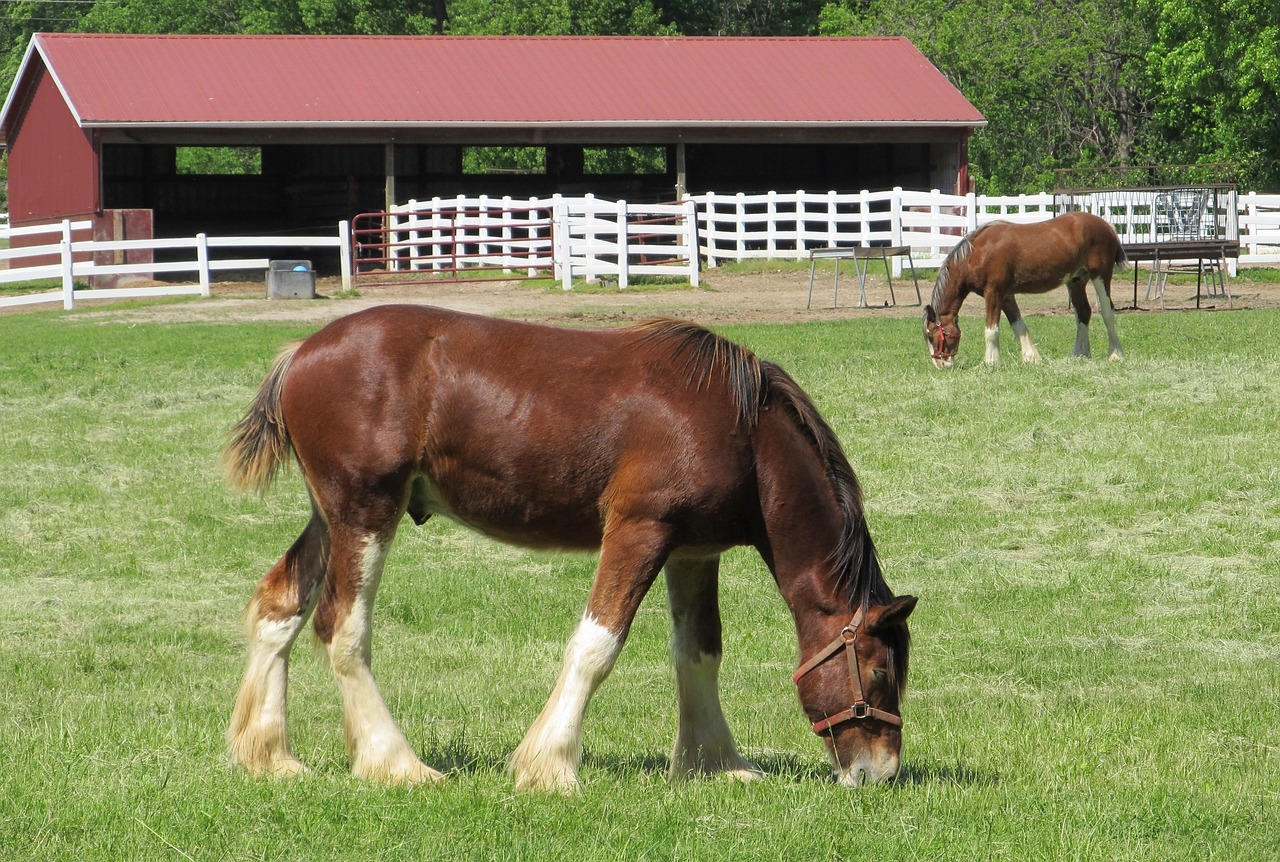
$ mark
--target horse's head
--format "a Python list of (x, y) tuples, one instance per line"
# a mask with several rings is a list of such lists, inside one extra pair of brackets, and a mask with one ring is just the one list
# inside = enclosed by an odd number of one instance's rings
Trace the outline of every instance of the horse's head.
[(914, 596), (901, 596), (886, 604), (860, 609), (851, 621), (841, 622), (842, 617), (829, 618), (827, 626), (842, 625), (825, 647), (806, 659), (794, 676), (803, 708), (826, 745), (838, 782), (849, 787), (888, 781), (898, 775), (902, 737), (901, 696), (905, 690), (908, 661), (909, 635), (906, 620), (918, 601)]
[(953, 321), (949, 328), (943, 324), (932, 305), (926, 305), (923, 322), (923, 334), (930, 351), (930, 357), (937, 368), (950, 368), (957, 353), (961, 335), (958, 325)]

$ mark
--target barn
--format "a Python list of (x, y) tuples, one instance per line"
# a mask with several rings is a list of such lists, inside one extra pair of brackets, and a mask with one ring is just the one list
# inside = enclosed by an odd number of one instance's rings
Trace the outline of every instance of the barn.
[[(967, 189), (967, 139), (986, 121), (948, 80), (905, 38), (427, 37), (36, 34), (0, 114), (0, 143), (8, 149), (10, 218), (17, 225), (74, 216), (123, 223), (120, 213), (145, 214), (142, 230), (162, 235), (306, 231), (413, 198), (467, 194), (541, 196), (556, 192), (648, 201), (675, 199), (682, 192), (912, 188)], [(249, 157), (242, 171), (212, 173), (188, 166), (187, 149), (230, 148)], [(494, 167), (485, 154), (516, 146), (524, 158), (515, 168)]]

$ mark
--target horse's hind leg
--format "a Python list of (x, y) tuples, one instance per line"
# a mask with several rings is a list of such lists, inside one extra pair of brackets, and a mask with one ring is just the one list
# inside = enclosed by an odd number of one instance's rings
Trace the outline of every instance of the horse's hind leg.
[(252, 774), (289, 775), (303, 771), (304, 767), (291, 751), (288, 740), (286, 710), (288, 665), (291, 649), (315, 603), (324, 570), (329, 538), (322, 519), (314, 510), (311, 520), (295, 543), (260, 582), (245, 612), (248, 637), (248, 659), (245, 674), (236, 700), (228, 733), (228, 742), (232, 758)]
[(1074, 347), (1072, 353), (1072, 357), (1091, 357), (1091, 348), (1089, 334), (1089, 326), (1092, 312), (1085, 289), (1085, 281), (1083, 277), (1073, 276), (1067, 283), (1070, 298), (1077, 320), (1077, 333)]
[(750, 780), (760, 777), (761, 771), (739, 754), (723, 714), (718, 693), (718, 676), (722, 653), (721, 624), (718, 603), (718, 557), (712, 559), (669, 561), (666, 567), (666, 579), (673, 626), (672, 654), (675, 667), (678, 698), (678, 727), (670, 764), (671, 779), (681, 779), (703, 774), (723, 773), (738, 780)]
[(333, 546), (324, 591), (314, 624), (318, 638), (324, 643), (342, 698), (346, 744), (352, 773), (358, 777), (396, 784), (443, 780), (443, 775), (422, 763), (407, 741), (387, 707), (371, 671), (371, 639), (372, 609), (387, 555), (403, 505), (390, 499), (358, 507), (359, 517), (352, 516), (344, 524), (331, 524)]
[(1105, 277), (1099, 276), (1092, 280), (1108, 336), (1108, 359), (1119, 361), (1124, 359), (1124, 354), (1120, 343), (1116, 326), (1114, 309), (1110, 296), (1110, 281), (1109, 276)]
[(1023, 360), (1029, 363), (1037, 363), (1041, 361), (1041, 357), (1030, 336), (1028, 328), (1022, 316), (1015, 298), (1010, 294), (1004, 299), (1002, 307), (1005, 315), (1009, 321), (1012, 329), (1019, 341)]

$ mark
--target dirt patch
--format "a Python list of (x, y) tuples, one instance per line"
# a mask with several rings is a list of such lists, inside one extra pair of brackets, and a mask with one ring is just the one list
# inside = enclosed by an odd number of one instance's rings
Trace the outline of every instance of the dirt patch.
[[(444, 283), (363, 287), (355, 297), (333, 298), (342, 291), (338, 279), (320, 279), (317, 300), (268, 300), (262, 281), (214, 284), (212, 299), (140, 305), (77, 299), (77, 306), (104, 320), (147, 322), (276, 320), (319, 324), (370, 306), (391, 303), (429, 304), (463, 311), (522, 319), (606, 326), (658, 316), (680, 317), (709, 324), (838, 320), (877, 316), (915, 317), (922, 313), (910, 278), (892, 282), (898, 304), (890, 305), (886, 279), (873, 275), (867, 279), (868, 308), (857, 308), (858, 286), (851, 273), (842, 271), (839, 286), (839, 307), (834, 307), (832, 270), (819, 271), (813, 282), (812, 306), (806, 308), (809, 296), (808, 267), (764, 268), (745, 273), (714, 269), (704, 273), (700, 287), (642, 286), (625, 290), (601, 287), (570, 291), (515, 281)], [(1280, 308), (1280, 283), (1230, 280), (1231, 308)], [(1018, 297), (1025, 314), (1070, 314), (1065, 288), (1044, 295)], [(1183, 277), (1166, 288), (1165, 310), (1196, 308), (1195, 278)], [(1133, 274), (1124, 274), (1113, 285), (1113, 297), (1122, 311), (1133, 305)], [(1146, 270), (1141, 270), (1137, 282), (1138, 307), (1144, 311), (1161, 309), (1159, 300), (1146, 297)], [(1229, 308), (1226, 298), (1201, 294), (1201, 309), (1221, 310)], [(961, 318), (980, 319), (983, 303), (971, 296)], [(932, 288), (932, 278), (921, 280), (920, 291), (927, 302)]]

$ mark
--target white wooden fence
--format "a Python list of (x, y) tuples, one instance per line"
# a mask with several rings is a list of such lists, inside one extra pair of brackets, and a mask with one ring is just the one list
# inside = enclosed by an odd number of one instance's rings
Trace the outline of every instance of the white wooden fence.
[[(211, 256), (211, 250), (245, 248), (335, 248), (341, 256), (345, 287), (350, 287), (350, 238), (346, 221), (339, 224), (336, 236), (309, 236), (209, 237), (203, 234), (188, 238), (94, 241), (75, 239), (75, 235), (92, 230), (92, 222), (65, 220), (57, 223), (0, 229), (0, 240), (39, 237), (38, 244), (0, 249), (0, 262), (8, 267), (0, 270), (0, 283), (8, 283), (60, 279), (60, 289), (0, 298), (0, 308), (61, 301), (65, 309), (73, 308), (76, 297), (97, 299), (140, 298), (180, 295), (210, 296), (211, 273), (218, 271), (268, 269), (268, 258), (221, 258)], [(76, 280), (94, 276), (143, 275), (192, 272), (196, 282), (86, 290), (76, 288)], [(177, 260), (140, 263), (101, 263), (94, 255), (140, 250), (174, 250), (190, 253)], [(33, 258), (53, 259), (57, 262), (32, 265), (23, 264)]]
[[(693, 200), (672, 204), (650, 204), (556, 195), (549, 198), (464, 197), (412, 200), (390, 212), (391, 227), (385, 244), (411, 269), (435, 270), (451, 275), (468, 268), (534, 275), (541, 271), (551, 272), (567, 291), (576, 276), (592, 282), (604, 278), (616, 279), (619, 288), (626, 288), (632, 275), (650, 275), (686, 278), (695, 286), (700, 282), (696, 236), (697, 214)], [(535, 227), (548, 212), (547, 234)], [(396, 268), (396, 260), (388, 259), (388, 268)]]
[[(585, 198), (516, 199), (476, 197), (413, 201), (393, 213), (399, 224), (393, 231), (398, 247), (432, 244), (433, 213), (471, 211), (520, 213), (524, 224), (505, 225), (499, 216), (485, 217), (473, 244), (483, 250), (486, 238), (505, 236), (500, 267), (514, 271), (540, 269), (552, 271), (568, 290), (574, 277), (615, 278), (622, 289), (635, 274), (674, 275), (698, 283), (700, 257), (713, 267), (726, 260), (806, 258), (811, 250), (836, 245), (905, 245), (911, 247), (916, 265), (938, 265), (963, 234), (992, 219), (1031, 222), (1053, 217), (1053, 195), (983, 196), (900, 190), (880, 192), (836, 193), (701, 194), (674, 204), (641, 204)], [(66, 221), (52, 225), (0, 229), (0, 240), (48, 234), (49, 240), (38, 245), (0, 248), (0, 283), (61, 278), (62, 289), (0, 299), (0, 307), (58, 301), (70, 309), (76, 297), (116, 298), (190, 294), (209, 295), (211, 272), (232, 269), (267, 269), (267, 259), (214, 259), (209, 252), (216, 249), (321, 247), (339, 250), (345, 287), (351, 287), (352, 247), (348, 223), (341, 223), (335, 236), (287, 237), (198, 237), (166, 240), (79, 241), (72, 234), (89, 230), (91, 223)], [(1249, 193), (1238, 196), (1234, 212), (1215, 216), (1238, 219), (1241, 264), (1280, 264), (1280, 195)], [(74, 280), (93, 275), (193, 272), (197, 283), (76, 291)], [(105, 264), (92, 261), (95, 252), (123, 252), (136, 249), (189, 250), (188, 259), (142, 264)], [(528, 229), (528, 210), (549, 207), (554, 214), (550, 237)], [(514, 229), (525, 229), (529, 245), (513, 255), (511, 238)], [(58, 262), (29, 267), (22, 261), (37, 256)]]
[[(807, 258), (810, 250), (838, 245), (903, 245), (911, 247), (916, 264), (938, 265), (962, 235), (994, 219), (1027, 223), (1053, 217), (1053, 194), (1008, 196), (948, 195), (938, 191), (922, 192), (899, 189), (852, 194), (795, 192), (754, 195), (708, 193), (692, 197), (698, 208), (700, 253), (711, 267), (725, 260)], [(1238, 197), (1234, 215), (1238, 219), (1241, 263), (1280, 263), (1280, 196), (1251, 193)], [(1123, 235), (1135, 222), (1134, 215), (1111, 214)], [(1231, 218), (1234, 213), (1224, 212), (1215, 217)]]

